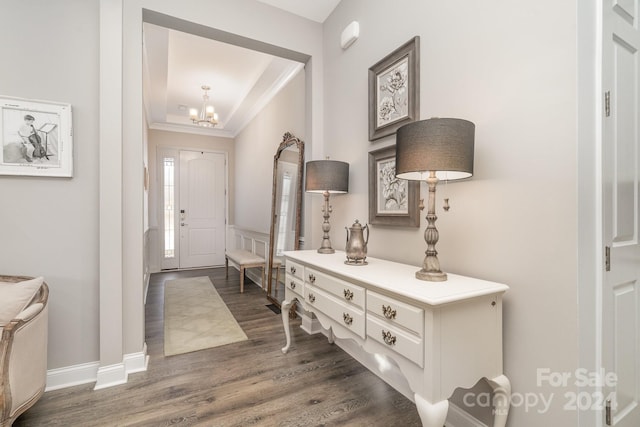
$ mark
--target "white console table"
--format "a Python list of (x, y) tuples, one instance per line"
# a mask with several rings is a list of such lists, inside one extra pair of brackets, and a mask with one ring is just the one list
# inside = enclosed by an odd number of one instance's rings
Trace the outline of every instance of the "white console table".
[(409, 383), (423, 427), (443, 427), (448, 410), (448, 399), (457, 387), (469, 388), (485, 377), (494, 388), (495, 416), (494, 427), (505, 427), (510, 404), (511, 386), (502, 369), (502, 294), (508, 289), (506, 285), (450, 274), (446, 282), (427, 282), (414, 278), (418, 267), (367, 257), (368, 265), (361, 266), (345, 265), (346, 255), (339, 250), (334, 254), (320, 254), (313, 250), (285, 252), (286, 262), (285, 300), (282, 304), (282, 316), (286, 338), (285, 353), (289, 350), (291, 342), (288, 311), (292, 303), (297, 300), (303, 309), (314, 314), (322, 326), (329, 331), (329, 341), (333, 343), (333, 337), (353, 340), (368, 353), (383, 355), (394, 360)]

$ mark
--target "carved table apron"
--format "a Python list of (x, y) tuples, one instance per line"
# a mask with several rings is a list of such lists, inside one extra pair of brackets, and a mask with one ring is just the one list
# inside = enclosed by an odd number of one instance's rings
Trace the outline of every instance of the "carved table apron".
[(502, 371), (502, 294), (509, 288), (502, 284), (451, 274), (446, 282), (431, 282), (415, 279), (417, 267), (368, 257), (366, 266), (345, 265), (346, 255), (339, 250), (334, 254), (319, 254), (314, 250), (285, 252), (286, 266), (285, 299), (282, 304), (282, 316), (286, 338), (285, 353), (289, 350), (291, 342), (288, 311), (292, 303), (297, 300), (304, 310), (314, 314), (322, 326), (329, 331), (329, 342), (335, 337), (354, 340), (367, 353), (380, 354), (393, 359), (409, 383), (423, 427), (440, 427), (444, 425), (448, 409), (448, 399), (457, 387), (470, 388), (480, 379), (486, 378), (494, 389), (495, 418), (494, 427), (504, 427), (510, 404), (510, 383)]

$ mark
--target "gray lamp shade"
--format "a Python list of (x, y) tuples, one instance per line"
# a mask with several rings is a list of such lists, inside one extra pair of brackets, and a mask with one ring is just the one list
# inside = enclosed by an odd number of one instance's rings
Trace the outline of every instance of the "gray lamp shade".
[(306, 163), (306, 184), (305, 188), (307, 192), (314, 192), (323, 193), (326, 191), (330, 193), (347, 193), (349, 180), (349, 164), (345, 162), (330, 160), (319, 160), (317, 161), (311, 161)]
[(397, 130), (396, 143), (396, 176), (401, 179), (412, 180), (425, 180), (431, 171), (436, 172), (436, 176), (441, 180), (453, 180), (473, 176), (474, 142), (475, 125), (467, 120), (451, 118), (433, 118), (414, 122), (404, 125)]

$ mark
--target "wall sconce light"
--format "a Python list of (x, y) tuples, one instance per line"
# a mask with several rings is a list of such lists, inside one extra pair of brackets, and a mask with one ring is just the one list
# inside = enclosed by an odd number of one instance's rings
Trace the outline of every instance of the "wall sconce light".
[(323, 193), (324, 197), (323, 216), (324, 220), (322, 225), (323, 237), (318, 253), (327, 254), (336, 252), (331, 246), (331, 242), (329, 236), (330, 225), (329, 220), (332, 208), (329, 204), (329, 197), (331, 193), (348, 193), (349, 171), (349, 164), (344, 162), (326, 159), (326, 160), (311, 161), (306, 163), (306, 181), (305, 190), (308, 192)]
[(439, 180), (453, 180), (467, 178), (473, 175), (474, 144), (475, 126), (472, 122), (460, 119), (448, 118), (434, 118), (406, 124), (397, 130), (396, 151), (396, 176), (401, 179), (412, 180), (425, 180), (428, 185), (428, 212), (426, 217), (428, 224), (425, 234), (425, 240), (427, 244), (426, 256), (423, 262), (422, 269), (416, 272), (416, 278), (429, 281), (447, 281), (447, 275), (440, 270), (440, 266), (435, 247), (439, 237), (435, 224), (437, 217), (435, 213), (435, 200), (436, 186)]

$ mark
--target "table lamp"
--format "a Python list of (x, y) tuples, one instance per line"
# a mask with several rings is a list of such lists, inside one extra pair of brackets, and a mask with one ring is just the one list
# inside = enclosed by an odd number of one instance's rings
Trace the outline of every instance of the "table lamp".
[(428, 223), (424, 236), (427, 244), (426, 256), (423, 262), (422, 269), (416, 272), (416, 278), (428, 281), (447, 281), (447, 274), (441, 271), (435, 247), (439, 237), (435, 224), (437, 217), (435, 213), (435, 200), (436, 186), (439, 180), (453, 180), (467, 178), (473, 175), (474, 142), (475, 126), (472, 122), (460, 119), (450, 118), (432, 118), (407, 124), (397, 129), (396, 142), (396, 176), (401, 179), (412, 180), (425, 180), (428, 185), (428, 210), (426, 218)]
[(329, 204), (329, 197), (331, 193), (348, 193), (349, 171), (349, 164), (344, 162), (326, 159), (326, 160), (311, 161), (306, 163), (306, 181), (305, 190), (308, 192), (323, 193), (324, 197), (323, 216), (324, 220), (322, 225), (323, 235), (321, 246), (317, 251), (323, 254), (330, 254), (336, 252), (331, 246), (329, 235), (330, 226), (329, 219), (332, 208)]

